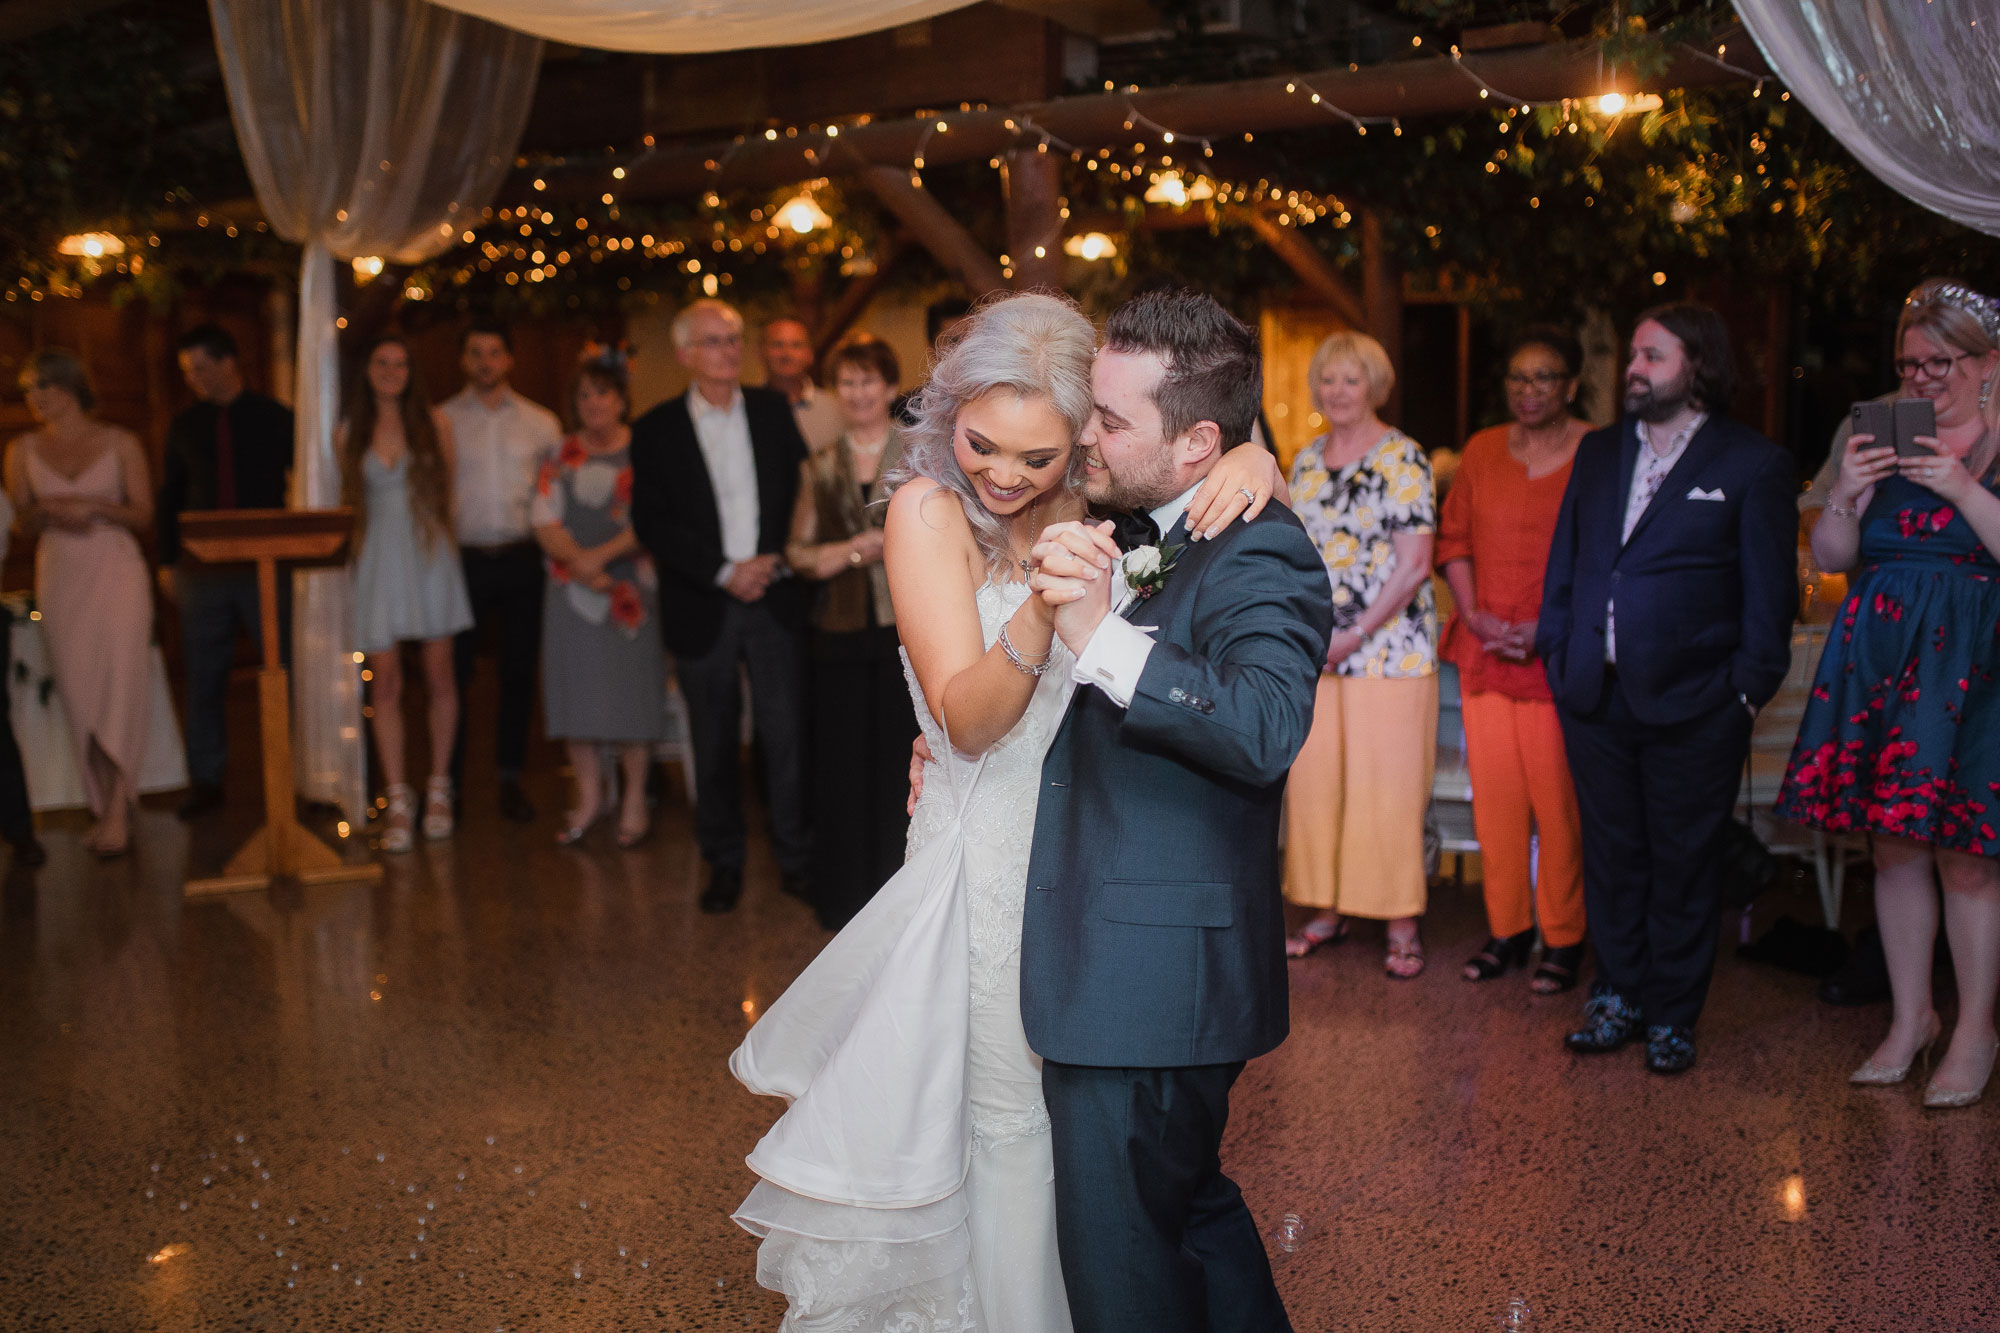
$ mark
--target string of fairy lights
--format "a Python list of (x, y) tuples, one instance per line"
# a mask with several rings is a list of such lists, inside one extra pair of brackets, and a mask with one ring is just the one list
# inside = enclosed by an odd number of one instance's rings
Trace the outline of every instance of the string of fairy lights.
[[(530, 198), (457, 218), (458, 245), (450, 255), (420, 268), (406, 279), (404, 298), (421, 302), (444, 297), (486, 275), (503, 288), (528, 290), (614, 265), (616, 291), (632, 292), (635, 277), (668, 265), (688, 287), (714, 297), (735, 283), (728, 256), (782, 256), (805, 267), (836, 258), (848, 275), (873, 271), (863, 236), (826, 212), (819, 201), (832, 193), (833, 160), (843, 133), (877, 121), (865, 113), (845, 120), (768, 127), (735, 137), (702, 163), (708, 178), (697, 217), (648, 226), (623, 226), (619, 196), (624, 181), (659, 150), (650, 133), (628, 150), (611, 146), (585, 160), (571, 154), (516, 160), (517, 169), (532, 169)], [(1168, 208), (1247, 206), (1262, 209), (1277, 225), (1303, 227), (1325, 220), (1344, 228), (1355, 216), (1339, 199), (1260, 178), (1230, 176), (1215, 169), (1217, 142), (1240, 137), (1186, 132), (1145, 113), (1140, 104), (1144, 89), (1107, 81), (1102, 92), (1124, 96), (1126, 142), (1089, 149), (1066, 140), (1023, 110), (1006, 111), (1002, 123), (1017, 151), (1059, 155), (1106, 182), (1138, 187), (1147, 205)], [(1514, 96), (1479, 74), (1456, 45), (1448, 47), (1449, 65), (1477, 87), (1480, 101), (1493, 104), (1499, 143), (1483, 168), (1493, 174), (1509, 159), (1516, 121), (1537, 111), (1551, 111), (1542, 127), (1549, 134), (1578, 133), (1593, 113), (1614, 125), (1625, 116), (1662, 110), (1659, 94), (1615, 92), (1540, 101)], [(37, 283), (25, 276), (0, 291), (6, 301), (81, 294), (81, 281), (109, 274), (139, 274), (162, 240), (155, 231), (140, 238), (98, 233), (64, 239), (63, 252), (75, 261), (74, 280)], [(746, 209), (724, 205), (728, 171), (737, 155), (756, 139), (766, 143), (800, 140), (808, 164), (821, 173)], [(1399, 116), (1361, 113), (1339, 105), (1303, 76), (1288, 76), (1283, 90), (1364, 137), (1375, 128), (1401, 138), (1404, 127)], [(1069, 235), (1071, 200), (1063, 194), (1051, 233), (1032, 242), (1035, 259), (1059, 247), (1071, 256), (1091, 262), (1117, 254), (1117, 239), (1100, 231)], [(919, 110), (914, 117), (920, 128), (907, 170), (910, 186), (922, 190), (930, 146), (953, 131), (952, 116), (991, 113), (986, 102), (960, 102), (956, 110)], [(538, 202), (555, 173), (595, 164), (605, 173), (594, 205)], [(241, 221), (202, 210), (195, 228), (232, 239), (269, 232), (263, 219)], [(1759, 98), (1771, 76), (1728, 62), (1726, 42), (1710, 51), (1688, 45), (1690, 54), (1751, 83)], [(357, 281), (370, 282), (385, 269), (379, 258), (353, 260)], [(1014, 277), (1016, 256), (1002, 254), (1002, 275)], [(1006, 171), (1006, 155), (994, 154), (987, 167)], [(1766, 151), (1764, 138), (1752, 136), (1753, 153)], [(661, 293), (652, 286), (642, 295), (657, 302)], [(1242, 144), (1255, 143), (1255, 133), (1240, 133)]]

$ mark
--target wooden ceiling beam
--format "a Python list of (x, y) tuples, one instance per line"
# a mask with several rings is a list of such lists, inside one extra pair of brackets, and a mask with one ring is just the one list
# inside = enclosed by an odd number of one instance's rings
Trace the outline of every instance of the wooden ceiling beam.
[[(614, 192), (635, 199), (697, 194), (713, 189), (777, 188), (803, 180), (885, 166), (906, 174), (920, 156), (928, 166), (987, 159), (1040, 141), (1041, 132), (1086, 151), (1158, 141), (1158, 132), (1126, 127), (1134, 112), (1171, 130), (1192, 156), (1205, 138), (1221, 142), (1252, 133), (1323, 126), (1342, 128), (1346, 123), (1309, 98), (1307, 87), (1347, 112), (1366, 118), (1415, 117), (1494, 106), (1470, 72), (1509, 96), (1539, 103), (1615, 90), (1627, 93), (1740, 82), (1743, 77), (1683, 50), (1657, 77), (1642, 79), (1605, 70), (1598, 42), (1576, 42), (1466, 57), (1463, 69), (1449, 55), (1224, 83), (1097, 94), (999, 108), (845, 125), (836, 138), (808, 131), (651, 149), (634, 159), (597, 157), (588, 162), (531, 166), (512, 173), (502, 197), (574, 200), (604, 193), (612, 165), (623, 165), (627, 175)], [(532, 190), (536, 179), (546, 182), (545, 192)]]

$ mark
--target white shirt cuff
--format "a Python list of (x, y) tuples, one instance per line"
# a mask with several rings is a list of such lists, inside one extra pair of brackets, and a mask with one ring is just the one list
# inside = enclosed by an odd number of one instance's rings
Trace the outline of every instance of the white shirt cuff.
[(736, 562), (725, 561), (715, 577), (715, 587), (726, 589), (728, 585), (736, 567)]
[(1155, 644), (1146, 631), (1115, 615), (1107, 615), (1099, 625), (1073, 668), (1073, 677), (1080, 684), (1095, 685), (1121, 707), (1129, 707), (1138, 683)]

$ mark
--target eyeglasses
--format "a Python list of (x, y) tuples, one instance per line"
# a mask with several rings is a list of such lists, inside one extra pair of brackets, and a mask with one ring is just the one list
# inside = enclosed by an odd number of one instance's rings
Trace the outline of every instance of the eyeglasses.
[(1928, 379), (1941, 379), (1947, 376), (1958, 361), (1971, 358), (1971, 354), (1957, 354), (1919, 359), (1915, 358), (1899, 358), (1891, 362), (1899, 378), (1907, 380), (1921, 376)]
[(694, 346), (706, 350), (718, 350), (741, 347), (744, 341), (743, 336), (738, 333), (727, 335), (712, 335), (691, 340)]
[(1508, 373), (1504, 378), (1508, 387), (1516, 389), (1550, 389), (1570, 378), (1566, 373), (1544, 371), (1530, 374)]

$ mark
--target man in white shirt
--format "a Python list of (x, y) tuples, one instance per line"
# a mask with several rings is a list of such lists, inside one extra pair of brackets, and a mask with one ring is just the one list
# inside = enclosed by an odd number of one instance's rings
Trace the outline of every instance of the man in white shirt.
[(699, 904), (709, 913), (731, 911), (741, 894), (746, 838), (739, 793), (740, 673), (747, 671), (769, 801), (771, 840), (785, 891), (804, 898), (810, 841), (804, 789), (805, 708), (804, 663), (806, 593), (781, 558), (807, 451), (790, 404), (776, 390), (742, 386), (743, 324), (735, 309), (720, 301), (703, 299), (684, 309), (671, 326), (677, 356), (693, 377), (686, 394), (660, 404), (632, 424), (633, 530), (658, 566), (661, 631), (688, 706), (695, 765), (697, 842), (712, 872)]
[[(545, 567), (527, 515), (541, 465), (556, 454), (562, 431), (555, 414), (515, 392), (508, 381), (514, 362), (509, 332), (495, 324), (473, 323), (461, 337), (461, 363), (466, 386), (439, 406), (452, 425), (456, 447), (453, 493), (457, 534), (476, 625), (458, 636), (455, 647), (460, 699), (466, 698), (481, 636), (491, 633), (496, 642), (500, 694), (495, 727), (500, 813), (512, 822), (531, 823), (536, 813), (520, 783), (535, 700)], [(456, 789), (463, 792), (464, 714), (462, 709), (452, 762)]]
[(783, 394), (791, 404), (802, 436), (814, 453), (838, 440), (846, 425), (833, 395), (822, 392), (811, 377), (814, 353), (809, 331), (801, 320), (787, 316), (771, 320), (764, 327), (762, 353), (767, 373), (766, 387)]

